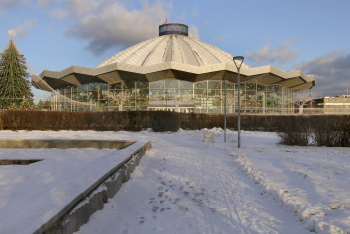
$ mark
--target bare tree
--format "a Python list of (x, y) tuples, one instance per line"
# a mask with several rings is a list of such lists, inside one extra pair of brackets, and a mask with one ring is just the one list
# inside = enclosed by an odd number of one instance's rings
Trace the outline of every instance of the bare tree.
[(110, 92), (108, 95), (109, 99), (110, 97), (114, 103), (119, 106), (119, 111), (122, 111), (124, 103), (130, 100), (130, 98), (134, 95), (129, 91), (123, 91), (119, 92)]
[(316, 98), (316, 97), (320, 95), (319, 91), (311, 90), (306, 90), (308, 91), (304, 91), (295, 93), (295, 102), (299, 107), (299, 114), (303, 114), (303, 110), (304, 104), (305, 106), (307, 102), (311, 101)]
[[(226, 100), (226, 102), (229, 107), (229, 113), (231, 113), (235, 112), (236, 107), (236, 103), (238, 103), (238, 92), (233, 93), (231, 92), (229, 93), (227, 93)], [(241, 101), (245, 100), (243, 96), (241, 96)], [(224, 96), (223, 99), (224, 101)]]

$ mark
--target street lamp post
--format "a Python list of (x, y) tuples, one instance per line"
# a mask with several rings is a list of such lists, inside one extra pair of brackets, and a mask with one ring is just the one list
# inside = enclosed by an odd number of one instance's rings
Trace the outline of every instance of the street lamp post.
[(226, 95), (227, 97), (226, 90), (226, 85), (228, 81), (226, 79), (224, 82), (224, 94), (225, 92), (224, 104), (225, 108), (224, 109), (224, 141), (226, 144)]
[(242, 56), (237, 56), (233, 57), (233, 60), (237, 69), (238, 73), (238, 148), (240, 148), (241, 139), (240, 138), (240, 69), (243, 63), (244, 59), (244, 57)]

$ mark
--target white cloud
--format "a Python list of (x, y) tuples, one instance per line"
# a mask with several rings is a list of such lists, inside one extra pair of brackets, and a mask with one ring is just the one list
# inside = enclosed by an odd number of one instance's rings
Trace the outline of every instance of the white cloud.
[(189, 31), (188, 36), (196, 39), (200, 39), (199, 37), (198, 28), (194, 25), (190, 25), (189, 27)]
[(183, 12), (182, 15), (176, 17), (176, 20), (180, 23), (182, 23), (185, 19), (185, 12)]
[(195, 17), (199, 16), (199, 13), (196, 6), (195, 8), (192, 12), (192, 15)]
[(16, 36), (20, 38), (24, 38), (27, 34), (27, 31), (35, 26), (37, 22), (37, 19), (36, 18), (32, 18), (34, 19), (26, 20), (24, 24), (16, 27), (15, 29), (16, 33)]
[(65, 9), (59, 8), (57, 8), (53, 10), (50, 13), (50, 15), (57, 19), (61, 20), (67, 18), (69, 16), (69, 12)]
[(75, 23), (66, 30), (66, 35), (75, 38), (88, 41), (86, 48), (96, 55), (100, 55), (110, 49), (123, 49), (148, 39), (158, 36), (158, 24), (165, 19), (171, 9), (171, 5), (159, 2), (151, 6), (146, 2), (142, 1), (141, 9), (129, 9), (122, 5), (109, 0), (93, 1), (95, 0), (72, 0), (68, 2), (70, 14), (75, 16)]
[(304, 61), (297, 63), (294, 67), (303, 71), (309, 74), (315, 74), (316, 86), (319, 89), (323, 96), (334, 96), (341, 95), (346, 93), (346, 89), (350, 84), (350, 54), (346, 54), (340, 51), (333, 51), (325, 55), (314, 58), (309, 61)]
[(0, 7), (5, 9), (9, 9), (21, 6), (25, 6), (30, 4), (30, 0), (0, 0)]
[(226, 36), (222, 35), (220, 35), (216, 36), (213, 40), (215, 42), (223, 42), (227, 40)]
[(271, 49), (271, 44), (269, 44), (265, 45), (262, 49), (245, 53), (245, 57), (253, 63), (253, 66), (262, 66), (269, 65), (275, 62), (278, 66), (281, 65), (295, 61), (298, 56), (298, 54), (295, 49), (291, 49), (290, 46), (296, 41), (294, 40), (288, 39), (281, 45), (277, 45), (275, 49)]

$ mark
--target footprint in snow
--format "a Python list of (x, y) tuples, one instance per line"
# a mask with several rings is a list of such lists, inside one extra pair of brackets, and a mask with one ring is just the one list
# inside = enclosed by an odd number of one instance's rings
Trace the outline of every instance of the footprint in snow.
[(174, 202), (173, 203), (173, 204), (177, 204), (177, 202), (178, 202), (182, 199), (180, 198), (176, 198)]
[(139, 223), (141, 224), (145, 222), (145, 218), (144, 217), (140, 217)]
[(179, 209), (184, 212), (188, 212), (188, 208), (186, 207), (179, 206)]
[(159, 208), (160, 207), (154, 206), (152, 209), (153, 212), (157, 212), (157, 211)]

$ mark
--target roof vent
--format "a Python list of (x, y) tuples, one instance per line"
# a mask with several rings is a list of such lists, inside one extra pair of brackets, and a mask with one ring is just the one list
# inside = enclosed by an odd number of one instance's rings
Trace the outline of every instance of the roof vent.
[(178, 34), (188, 36), (188, 26), (183, 24), (174, 23), (170, 23), (168, 24), (164, 24), (159, 26), (159, 36), (170, 34)]

